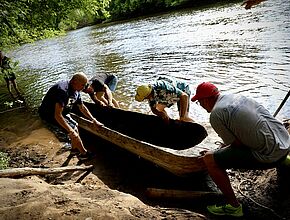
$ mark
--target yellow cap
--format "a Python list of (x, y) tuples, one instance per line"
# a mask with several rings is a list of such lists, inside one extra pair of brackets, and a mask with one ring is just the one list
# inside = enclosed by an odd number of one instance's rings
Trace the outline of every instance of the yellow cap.
[(138, 86), (136, 91), (135, 100), (140, 102), (144, 100), (147, 96), (149, 96), (152, 90), (152, 89), (151, 85), (140, 85), (142, 86)]

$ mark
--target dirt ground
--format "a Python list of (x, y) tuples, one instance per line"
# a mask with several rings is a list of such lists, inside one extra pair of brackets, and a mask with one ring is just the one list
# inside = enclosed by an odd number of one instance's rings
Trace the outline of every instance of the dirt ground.
[[(93, 159), (82, 163), (66, 149), (63, 144), (42, 124), (37, 115), (33, 115), (23, 109), (17, 110), (0, 114), (0, 151), (8, 153), (11, 159), (9, 167), (32, 167), (49, 168), (79, 165), (94, 165), (93, 171), (79, 171), (55, 174), (24, 176), (15, 178), (0, 178), (0, 219), (21, 219), (25, 220), (42, 219), (142, 219), (233, 219), (228, 217), (218, 217), (210, 215), (206, 210), (206, 205), (216, 203), (223, 202), (223, 197), (219, 195), (200, 195), (195, 197), (179, 198), (152, 198), (146, 193), (148, 188), (175, 189), (181, 190), (217, 192), (215, 186), (210, 180), (206, 173), (198, 173), (186, 178), (176, 177), (155, 165), (117, 147), (101, 141), (83, 131), (81, 133), (87, 148), (97, 154)], [(238, 171), (229, 170), (230, 177), (237, 196), (244, 206), (245, 216), (239, 219), (290, 219), (290, 177), (289, 169), (284, 168), (261, 171)]]

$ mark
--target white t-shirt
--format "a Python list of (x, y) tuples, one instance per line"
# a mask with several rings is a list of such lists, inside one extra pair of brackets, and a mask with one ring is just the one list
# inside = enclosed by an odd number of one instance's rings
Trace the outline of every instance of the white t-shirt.
[(225, 144), (231, 144), (237, 139), (243, 144), (249, 147), (252, 151), (254, 156), (260, 161), (268, 163), (277, 161), (288, 153), (290, 149), (290, 140), (289, 135), (284, 125), (272, 116), (263, 106), (252, 99), (239, 95), (228, 94), (226, 95), (220, 95), (210, 115), (210, 122), (213, 128), (220, 137), (221, 137)]

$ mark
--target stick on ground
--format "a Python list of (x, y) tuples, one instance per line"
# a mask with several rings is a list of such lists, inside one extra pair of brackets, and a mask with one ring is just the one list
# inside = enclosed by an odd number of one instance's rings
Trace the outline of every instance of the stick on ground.
[(218, 196), (222, 194), (217, 192), (199, 191), (187, 191), (183, 190), (167, 189), (149, 188), (148, 187), (146, 193), (148, 197), (153, 198), (162, 198), (181, 199), (189, 199), (198, 198), (204, 196)]
[(0, 170), (0, 178), (9, 177), (15, 177), (33, 175), (38, 175), (53, 174), (66, 172), (70, 172), (84, 170), (89, 170), (93, 168), (93, 165), (88, 165), (90, 166), (69, 166), (65, 167), (49, 168), (31, 168), (27, 167), (23, 168), (12, 168), (10, 169)]

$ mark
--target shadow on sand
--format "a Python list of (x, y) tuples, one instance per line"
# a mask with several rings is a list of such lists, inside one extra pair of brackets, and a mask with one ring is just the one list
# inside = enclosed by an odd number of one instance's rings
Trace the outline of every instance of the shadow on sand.
[(168, 198), (150, 198), (146, 192), (148, 188), (194, 191), (217, 192), (217, 188), (206, 173), (202, 172), (192, 174), (191, 176), (183, 177), (176, 176), (150, 162), (143, 159), (132, 153), (120, 148), (89, 133), (81, 129), (80, 132), (83, 142), (87, 149), (96, 155), (93, 159), (82, 162), (86, 165), (94, 165), (93, 173), (105, 183), (109, 187), (113, 189), (134, 195), (146, 204), (170, 207), (189, 208), (187, 209), (201, 207), (204, 209), (204, 204), (207, 204), (209, 200), (221, 200), (220, 196), (212, 195), (203, 195), (188, 199)]

